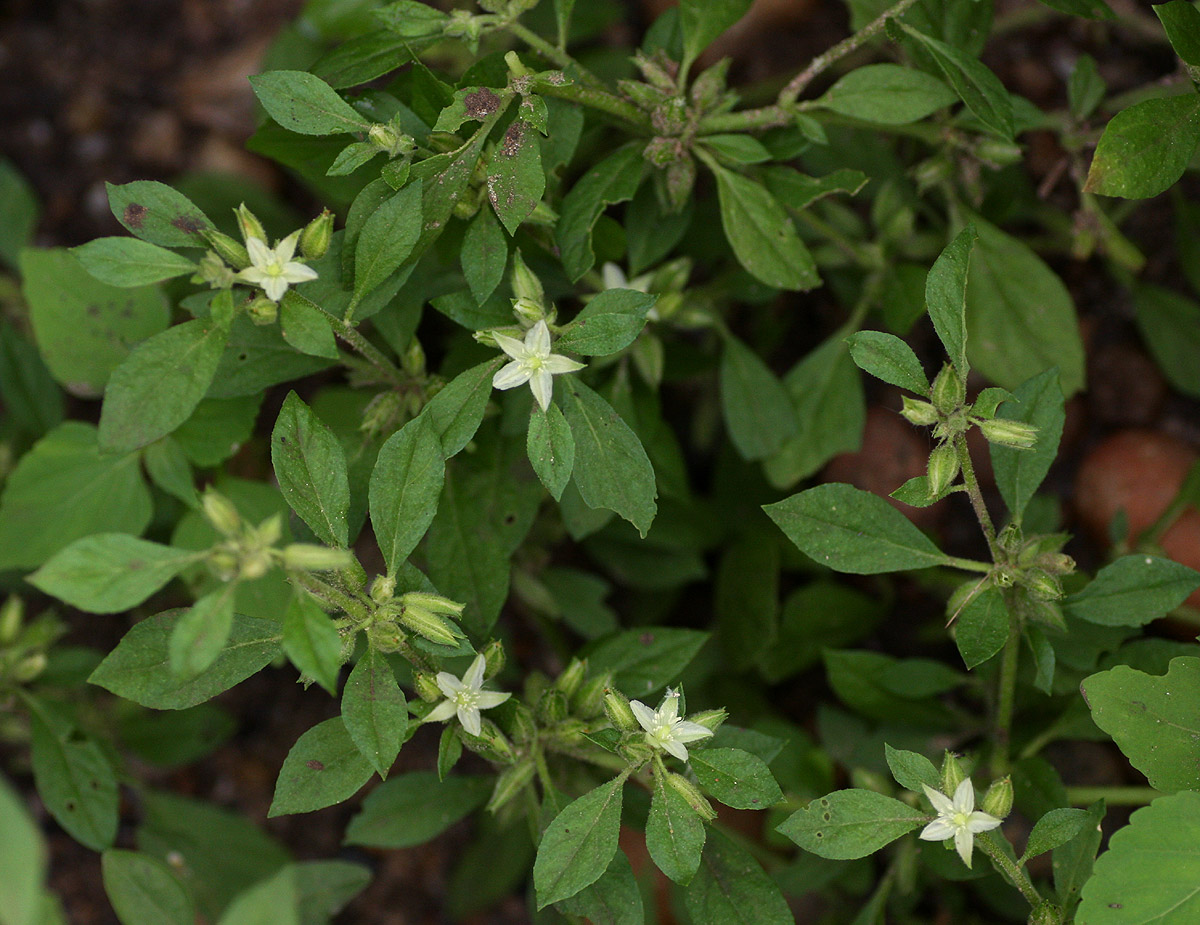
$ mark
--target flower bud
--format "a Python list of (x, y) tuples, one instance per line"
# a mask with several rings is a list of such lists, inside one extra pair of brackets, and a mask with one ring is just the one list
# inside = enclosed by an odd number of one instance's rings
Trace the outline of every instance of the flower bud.
[(210, 568), (219, 580), (225, 582), (232, 580), (238, 574), (238, 559), (235, 553), (226, 548), (218, 548), (209, 553), (207, 561)]
[(422, 700), (428, 703), (432, 703), (442, 700), (444, 696), (437, 684), (434, 675), (423, 671), (415, 671), (413, 677), (414, 690)]
[[(265, 242), (267, 238), (266, 232), (261, 222), (247, 207), (244, 202), (234, 210), (238, 226), (244, 241), (249, 242), (253, 237)], [(247, 264), (250, 262), (247, 256)]]
[(568, 665), (556, 680), (554, 686), (568, 698), (572, 696), (580, 686), (586, 675), (586, 661), (573, 657)]
[(1063, 594), (1061, 583), (1057, 577), (1040, 568), (1034, 567), (1025, 571), (1021, 582), (1027, 589), (1032, 597), (1044, 601), (1053, 601), (1062, 598)]
[(465, 605), (440, 595), (424, 592), (407, 592), (401, 598), (401, 603), (406, 606), (410, 606), (425, 609), (438, 614), (452, 614), (456, 616), (460, 615), (464, 609)]
[(10, 677), (16, 683), (27, 683), (36, 679), (45, 669), (47, 662), (47, 657), (44, 652), (35, 652), (24, 657), (13, 667)]
[(959, 784), (965, 779), (966, 775), (957, 756), (947, 750), (944, 754), (941, 772), (942, 792), (948, 796), (954, 794)]
[(479, 736), (474, 736), (460, 728), (459, 734), (463, 741), (464, 746), (490, 760), (504, 764), (512, 764), (515, 760), (515, 754), (510, 743), (494, 722), (485, 717), (481, 719), (481, 731)]
[(1043, 554), (1039, 560), (1043, 568), (1052, 575), (1069, 575), (1074, 573), (1076, 568), (1076, 562), (1071, 556), (1057, 552)]
[(396, 391), (388, 391), (377, 394), (367, 405), (358, 429), (371, 436), (381, 436), (392, 431), (403, 421), (404, 396)]
[(1013, 448), (1025, 449), (1033, 447), (1037, 441), (1038, 430), (1036, 426), (1023, 422), (998, 418), (981, 421), (979, 425), (985, 438), (990, 442)]
[(545, 310), (541, 302), (526, 298), (512, 299), (512, 311), (522, 325), (531, 327), (539, 321), (545, 319), (546, 315)]
[(278, 316), (278, 304), (264, 295), (259, 295), (246, 305), (245, 312), (253, 323), (257, 326), (267, 326), (275, 323)]
[(666, 784), (676, 791), (700, 817), (706, 821), (710, 821), (716, 818), (716, 812), (706, 797), (701, 793), (697, 787), (680, 774), (673, 772), (668, 772), (665, 779)]
[(299, 248), (302, 255), (309, 260), (316, 260), (324, 256), (327, 252), (331, 243), (333, 231), (334, 217), (331, 211), (325, 209), (304, 228), (299, 240)]
[[(406, 639), (406, 635), (394, 622), (377, 622), (370, 625), (366, 633), (371, 646), (382, 653), (390, 653), (398, 651)], [(441, 699), (440, 689), (437, 698)]]
[(16, 640), (22, 627), (24, 612), (23, 599), (16, 595), (10, 595), (0, 607), (0, 645), (8, 645)]
[(641, 728), (631, 709), (629, 699), (619, 691), (612, 687), (605, 689), (604, 700), (604, 711), (615, 729), (622, 732), (628, 732)]
[(246, 246), (232, 237), (212, 228), (207, 228), (203, 233), (206, 240), (220, 258), (237, 270), (243, 270), (251, 264)]
[(618, 753), (633, 767), (641, 767), (651, 760), (657, 753), (656, 749), (642, 738), (639, 737), (633, 740), (623, 742), (618, 745)]
[(727, 84), (727, 76), (733, 58), (726, 57), (704, 70), (693, 82), (690, 92), (690, 97), (693, 104), (702, 111), (708, 110), (717, 104), (725, 92)]
[(928, 474), (929, 488), (932, 495), (940, 496), (952, 485), (960, 470), (960, 464), (958, 455), (954, 446), (944, 442), (938, 446), (931, 452), (928, 464)]
[(514, 698), (509, 701), (513, 707), (507, 711), (508, 732), (514, 740), (520, 743), (528, 743), (534, 741), (539, 734), (539, 729), (533, 713), (526, 704)]
[(583, 682), (570, 698), (570, 706), (573, 713), (585, 719), (593, 719), (603, 714), (604, 710), (605, 691), (612, 684), (612, 677), (610, 672), (606, 672), (598, 677), (588, 679)]
[(422, 607), (404, 603), (398, 614), (398, 619), (404, 626), (433, 643), (448, 646), (456, 646), (462, 634), (455, 625), (442, 616)]
[(1024, 154), (1018, 145), (998, 139), (983, 139), (976, 148), (976, 155), (983, 161), (994, 167), (1006, 167), (1020, 162)]
[(543, 725), (555, 725), (568, 717), (568, 701), (563, 692), (554, 688), (548, 688), (537, 701), (536, 715)]
[(269, 550), (257, 548), (244, 551), (240, 559), (238, 573), (239, 577), (246, 580), (252, 580), (263, 577), (271, 568), (273, 563)]
[(1014, 791), (1010, 776), (1007, 776), (992, 783), (985, 794), (980, 807), (982, 811), (1002, 820), (1010, 814), (1013, 804)]
[(506, 654), (502, 643), (498, 640), (491, 640), (481, 651), (485, 659), (485, 679), (491, 679), (502, 671), (506, 663)]
[(214, 490), (210, 489), (202, 496), (202, 510), (207, 520), (217, 531), (226, 536), (232, 536), (238, 533), (242, 524), (240, 516), (231, 502)]
[(937, 423), (938, 417), (936, 408), (929, 402), (913, 399), (905, 395), (902, 399), (903, 406), (900, 414), (911, 423), (916, 426), (929, 426)]
[(353, 555), (347, 550), (328, 547), (312, 544), (290, 544), (283, 549), (283, 563), (285, 568), (302, 571), (328, 571), (347, 567), (353, 560)]
[(949, 415), (962, 405), (966, 397), (965, 386), (959, 374), (951, 364), (945, 364), (935, 380), (932, 389), (932, 403), (941, 415)]
[(677, 214), (685, 208), (691, 197), (697, 174), (697, 170), (694, 159), (690, 155), (686, 155), (680, 159), (668, 165), (665, 171), (662, 188), (666, 195), (666, 199), (672, 214)]
[(1064, 925), (1066, 919), (1062, 910), (1056, 905), (1049, 901), (1043, 901), (1032, 910), (1027, 921), (1028, 925)]
[(716, 732), (728, 717), (728, 712), (723, 709), (712, 709), (693, 714), (687, 718), (689, 721), (694, 722), (714, 732)]
[(490, 798), (486, 806), (487, 811), (494, 814), (515, 797), (531, 782), (535, 772), (534, 762), (527, 758), (501, 772), (498, 776)]
[(414, 336), (401, 356), (401, 366), (404, 372), (415, 378), (423, 377), (426, 370), (426, 356), (420, 341)]
[(509, 75), (513, 78), (519, 78), (529, 76), (532, 72), (520, 59), (516, 51), (509, 51), (504, 54), (504, 59), (508, 67)]
[(381, 604), (391, 600), (394, 594), (396, 581), (394, 577), (387, 575), (379, 575), (374, 580), (371, 586), (370, 592), (370, 596), (373, 601)]

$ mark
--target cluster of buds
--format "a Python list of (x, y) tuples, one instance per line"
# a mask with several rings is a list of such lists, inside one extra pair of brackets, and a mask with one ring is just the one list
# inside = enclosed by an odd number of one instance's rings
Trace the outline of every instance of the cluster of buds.
[(408, 592), (396, 597), (394, 593), (395, 583), (390, 576), (379, 576), (370, 588), (370, 596), (377, 606), (367, 632), (373, 645), (385, 652), (396, 651), (410, 632), (436, 645), (457, 646), (465, 635), (454, 620), (461, 615), (465, 605), (439, 595), (425, 592)]
[(277, 548), (277, 544), (282, 537), (282, 517), (276, 513), (256, 526), (246, 523), (231, 502), (217, 491), (210, 489), (202, 497), (202, 511), (209, 524), (225, 538), (210, 550), (207, 557), (209, 566), (221, 581), (253, 580), (261, 577), (274, 567), (300, 572), (316, 572), (337, 570), (353, 566), (354, 559), (349, 551), (311, 544), (297, 543)]
[(7, 598), (0, 608), (0, 685), (23, 685), (34, 681), (44, 670), (47, 664), (46, 652), (68, 628), (51, 612), (44, 612), (30, 622), (25, 619), (24, 601), (18, 596), (14, 595)]

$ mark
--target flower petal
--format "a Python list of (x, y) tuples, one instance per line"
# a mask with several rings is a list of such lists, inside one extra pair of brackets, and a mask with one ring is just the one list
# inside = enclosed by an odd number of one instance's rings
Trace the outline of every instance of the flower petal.
[(970, 778), (966, 777), (959, 784), (956, 789), (952, 799), (954, 810), (969, 813), (974, 810), (975, 798), (975, 794), (973, 784)]
[(457, 711), (458, 718), (465, 730), (473, 736), (479, 736), (481, 733), (481, 718), (479, 709), (475, 708), (466, 708), (460, 707)]
[(1001, 820), (989, 814), (980, 811), (976, 811), (968, 814), (966, 826), (972, 833), (978, 833), (992, 830), (996, 828), (1001, 824)]
[(697, 723), (681, 720), (672, 728), (671, 738), (685, 743), (713, 736), (713, 731)]
[(476, 702), (479, 709), (483, 710), (492, 708), (508, 700), (511, 696), (511, 692), (480, 691), (477, 697)]
[(642, 702), (637, 700), (631, 700), (630, 705), (631, 709), (639, 724), (642, 728), (648, 732), (652, 732), (656, 724), (656, 715), (654, 711)]
[(533, 372), (530, 378), (530, 388), (543, 413), (547, 410), (552, 400), (553, 382), (551, 374), (544, 368), (540, 368)]
[(450, 700), (444, 700), (425, 716), (423, 722), (437, 722), (444, 721), (455, 715), (457, 708), (455, 704)]
[(284, 296), (288, 287), (288, 282), (281, 276), (268, 276), (262, 281), (261, 285), (267, 297), (271, 300), (277, 302)]
[(660, 722), (667, 724), (674, 724), (678, 717), (678, 707), (680, 697), (678, 691), (668, 689), (660, 706), (658, 712)]
[(662, 742), (663, 747), (668, 753), (682, 761), (686, 762), (688, 759), (688, 752), (685, 746), (681, 743), (671, 739), (667, 739)]
[(492, 335), (495, 340), (497, 345), (509, 356), (518, 361), (527, 360), (530, 354), (525, 344), (521, 341), (498, 332), (492, 332)]
[(299, 283), (309, 281), (318, 278), (318, 273), (309, 266), (298, 262), (290, 262), (285, 265), (283, 269), (283, 278), (290, 283)]
[(522, 361), (514, 360), (503, 367), (495, 373), (492, 384), (494, 389), (505, 390), (522, 385), (531, 379), (532, 371)]
[(289, 262), (294, 254), (301, 232), (298, 230), (278, 242), (274, 250), (275, 257), (281, 265)]
[(452, 698), (465, 687), (463, 683), (454, 675), (448, 672), (443, 671), (438, 673), (435, 679), (438, 687), (448, 698)]
[(940, 815), (951, 815), (955, 810), (955, 806), (946, 795), (924, 784), (922, 784), (926, 796), (930, 801), (935, 811)]
[(955, 834), (955, 847), (964, 864), (969, 868), (972, 866), (971, 859), (973, 844), (973, 835), (967, 827), (960, 827)]
[(551, 341), (549, 329), (544, 320), (540, 320), (525, 334), (524, 345), (530, 355), (544, 358), (549, 356)]
[(256, 268), (261, 270), (272, 263), (274, 259), (274, 253), (261, 238), (253, 237), (246, 242), (247, 252), (252, 265)]
[(464, 685), (473, 690), (479, 690), (482, 685), (486, 668), (486, 660), (483, 654), (479, 653), (472, 662), (462, 679)]
[(939, 818), (927, 824), (918, 837), (923, 840), (936, 841), (941, 841), (953, 837), (956, 833), (956, 828), (945, 821)]
[(552, 374), (559, 374), (573, 372), (584, 368), (586, 364), (570, 359), (562, 355), (554, 354), (550, 354), (542, 360), (542, 368)]

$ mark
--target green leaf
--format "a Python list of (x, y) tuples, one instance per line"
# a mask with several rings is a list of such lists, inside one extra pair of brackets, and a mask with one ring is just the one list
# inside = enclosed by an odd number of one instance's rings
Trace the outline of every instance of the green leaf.
[(640, 889), (628, 859), (623, 850), (617, 850), (601, 878), (571, 897), (556, 904), (556, 909), (569, 915), (582, 916), (592, 925), (644, 925), (645, 917)]
[(1123, 665), (1085, 678), (1081, 686), (1096, 725), (1110, 735), (1133, 765), (1145, 775), (1153, 787), (1164, 792), (1200, 789), (1200, 714), (1194, 708), (1200, 697), (1200, 658), (1177, 657), (1171, 660), (1166, 676), (1152, 676)]
[(293, 289), (289, 288), (281, 301), (279, 311), (280, 331), (285, 342), (298, 351), (306, 355), (336, 360), (340, 357), (328, 316), (306, 297), (300, 295)]
[(184, 502), (190, 508), (198, 510), (200, 503), (195, 484), (195, 477), (190, 460), (177, 439), (169, 436), (152, 443), (142, 451), (142, 461), (146, 471), (153, 484), (168, 494)]
[[(227, 399), (208, 398), (201, 401), (188, 419), (169, 438), (177, 443), (189, 460), (198, 467), (214, 467), (233, 456), (252, 435), (263, 396), (261, 393), (237, 398)], [(216, 382), (221, 380), (219, 370)]]
[(105, 237), (95, 239), (70, 250), (86, 271), (101, 282), (121, 288), (133, 288), (195, 272), (197, 264), (193, 261), (164, 248), (135, 238), (119, 237)]
[(587, 653), (589, 668), (594, 673), (613, 672), (613, 686), (636, 698), (645, 697), (662, 688), (677, 677), (692, 660), (708, 639), (708, 633), (688, 629), (647, 626), (620, 632), (604, 640)]
[(169, 641), (185, 610), (174, 608), (136, 623), (88, 678), (89, 682), (151, 709), (166, 710), (184, 709), (206, 701), (256, 673), (280, 653), (281, 634), (279, 624), (272, 621), (236, 614), (223, 648), (206, 670), (194, 677), (181, 679), (169, 670)]
[(1063, 602), (1063, 609), (1068, 615), (1106, 626), (1141, 626), (1175, 609), (1200, 585), (1200, 573), (1169, 559), (1141, 554), (1123, 556), (1101, 569), (1094, 579), (1082, 590), (1067, 597)]
[(1101, 800), (1088, 807), (1089, 821), (1073, 839), (1053, 850), (1052, 859), (1055, 889), (1066, 913), (1071, 915), (1079, 901), (1081, 889), (1092, 876), (1094, 863), (1103, 835), (1100, 825), (1105, 815), (1105, 802)]
[(0, 906), (3, 910), (4, 925), (35, 925), (40, 922), (39, 917), (48, 862), (45, 840), (33, 821), (22, 799), (4, 777), (0, 775), (0, 831), (5, 832), (5, 838), (0, 839), (0, 869), (6, 873), (0, 880)]
[(718, 829), (713, 829), (704, 848), (701, 865), (685, 891), (685, 903), (693, 921), (700, 925), (792, 925), (794, 918), (778, 886), (751, 855)]
[(195, 677), (209, 668), (226, 647), (234, 618), (234, 585), (225, 585), (203, 596), (189, 609), (181, 615), (171, 635), (168, 645), (170, 672), (181, 678)]
[(756, 531), (733, 539), (726, 544), (719, 563), (713, 597), (713, 605), (719, 637), (730, 669), (739, 670), (755, 664), (776, 642), (780, 577), (780, 547), (774, 532)]
[(1200, 11), (1185, 0), (1172, 0), (1154, 6), (1154, 12), (1159, 18), (1176, 53), (1186, 65), (1200, 66)]
[(1031, 858), (1052, 850), (1068, 842), (1083, 830), (1089, 823), (1093, 824), (1091, 815), (1086, 809), (1058, 808), (1045, 813), (1035, 824), (1030, 834), (1019, 862), (1022, 866)]
[(812, 801), (806, 808), (797, 811), (778, 827), (779, 831), (804, 849), (825, 858), (843, 860), (866, 857), (927, 821), (929, 817), (904, 803), (873, 791), (852, 789), (837, 791)]
[(921, 71), (892, 64), (875, 64), (858, 67), (841, 78), (815, 102), (822, 107), (846, 116), (882, 124), (903, 124), (917, 121), (957, 101), (958, 96), (939, 80)]
[(427, 404), (421, 415), (430, 418), (430, 423), (440, 441), (444, 458), (449, 459), (459, 453), (472, 440), (483, 418), (492, 390), (492, 378), (500, 363), (498, 358), (477, 365), (459, 374), (439, 391)]
[(210, 321), (197, 319), (173, 327), (139, 344), (113, 372), (106, 387), (99, 428), (100, 445), (107, 452), (122, 453), (141, 448), (170, 433), (187, 419), (208, 390), (225, 347), (228, 332)]
[(357, 895), (372, 881), (371, 871), (362, 864), (341, 860), (300, 862), (291, 866), (296, 873), (298, 893), (297, 907), (300, 911), (301, 925), (326, 925)]
[(250, 77), (250, 82), (257, 97), (270, 116), (282, 127), (301, 134), (323, 135), (362, 131), (370, 129), (370, 121), (361, 115), (341, 98), (330, 86), (318, 77), (302, 71), (277, 70)]
[(283, 650), (295, 666), (306, 676), (313, 679), (331, 694), (336, 695), (338, 674), (341, 666), (342, 639), (332, 621), (310, 596), (302, 592), (293, 598), (283, 618)]
[(859, 331), (847, 339), (851, 356), (857, 366), (877, 378), (925, 397), (929, 394), (930, 386), (920, 362), (910, 346), (894, 335), (876, 331)]
[(508, 243), (492, 210), (481, 209), (470, 223), (464, 236), (460, 257), (463, 273), (472, 295), (479, 304), (486, 302), (502, 280), (508, 260)]
[(945, 563), (947, 557), (901, 513), (881, 498), (846, 484), (833, 483), (818, 486), (763, 508), (793, 543), (815, 561), (837, 571), (866, 574), (921, 568)]
[(408, 719), (405, 697), (398, 685), (392, 668), (386, 657), (372, 647), (368, 647), (347, 678), (341, 700), (341, 715), (347, 731), (359, 750), (382, 778), (386, 778), (389, 770), (395, 761), (407, 731)]
[(675, 882), (686, 885), (692, 878), (699, 867), (706, 831), (700, 817), (679, 792), (665, 783), (663, 776), (655, 774), (650, 810), (645, 829), (646, 847), (653, 861), (664, 874)]
[(527, 438), (527, 455), (536, 474), (551, 496), (558, 501), (571, 476), (574, 464), (575, 446), (569, 425), (557, 405), (551, 404), (545, 413), (535, 408), (531, 414)]
[(74, 839), (94, 850), (101, 851), (111, 846), (117, 834), (119, 798), (115, 773), (99, 744), (90, 738), (81, 737), (72, 726), (55, 721), (53, 727), (35, 701), (31, 720), (33, 774), (38, 793), (47, 810)]
[(612, 510), (635, 526), (644, 538), (657, 512), (655, 473), (638, 437), (604, 399), (581, 382), (577, 376), (563, 377), (564, 411), (574, 439), (576, 450), (573, 479), (587, 507)]
[(777, 165), (764, 169), (763, 178), (769, 191), (787, 208), (799, 212), (818, 200), (839, 193), (855, 195), (868, 183), (868, 177), (860, 171), (846, 168), (837, 169), (821, 177), (808, 176), (792, 168)]
[(542, 167), (538, 133), (519, 120), (514, 120), (507, 130), (492, 159), (487, 179), (488, 195), (493, 207), (509, 235), (513, 235), (522, 222), (529, 217), (540, 201), (546, 185), (546, 175)]
[(422, 182), (417, 178), (377, 207), (367, 219), (355, 244), (354, 297), (356, 302), (381, 284), (409, 257), (422, 232)]
[(1143, 339), (1159, 367), (1175, 389), (1192, 398), (1200, 398), (1200, 365), (1194, 361), (1200, 354), (1200, 305), (1167, 289), (1142, 284), (1133, 290), (1137, 325)]
[(1075, 921), (1089, 925), (1125, 925), (1134, 921), (1146, 925), (1188, 925), (1200, 916), (1200, 793), (1183, 792), (1162, 798), (1133, 812), (1129, 824), (1115, 833), (1109, 843), (1109, 849), (1096, 860), (1093, 875), (1084, 886)]
[(281, 491), (290, 506), (325, 544), (345, 548), (348, 543), (348, 514), (350, 494), (345, 454), (340, 443), (331, 431), (294, 392), (290, 391), (281, 408), (271, 435), (271, 455), (273, 468)]
[(39, 589), (83, 610), (94, 613), (115, 613), (127, 610), (141, 603), (199, 557), (196, 553), (142, 540), (127, 534), (104, 533), (81, 538), (58, 552), (27, 580)]
[(689, 763), (702, 787), (720, 802), (735, 809), (767, 809), (784, 798), (781, 791), (765, 762), (757, 756), (738, 748), (695, 748), (689, 754)]
[(985, 662), (1001, 650), (1009, 637), (1011, 619), (1001, 591), (990, 584), (962, 608), (957, 619), (955, 641), (966, 667), (972, 669)]
[(445, 467), (439, 438), (428, 418), (422, 415), (407, 424), (384, 443), (379, 452), (369, 483), (369, 504), (372, 522), (389, 574), (394, 575), (425, 533), (434, 517), (445, 476)]
[(483, 804), (491, 793), (494, 783), (493, 778), (480, 776), (451, 776), (441, 782), (435, 772), (422, 771), (395, 776), (374, 789), (363, 802), (361, 811), (351, 820), (346, 832), (345, 844), (383, 848), (405, 848), (422, 844), (433, 838)]
[(68, 421), (51, 431), (28, 451), (9, 475), (0, 498), (0, 570), (37, 567), (75, 540), (104, 530), (139, 535), (149, 524), (152, 514), (152, 499), (139, 470), (137, 454), (119, 456), (100, 454), (95, 427), (81, 422)]
[(743, 165), (760, 163), (771, 160), (773, 156), (768, 148), (752, 136), (742, 133), (704, 135), (698, 141), (709, 151), (716, 155), (721, 162), (726, 164)]
[(755, 277), (768, 285), (781, 289), (796, 290), (810, 289), (820, 284), (814, 261), (782, 206), (764, 186), (753, 180), (713, 164), (712, 168), (718, 182), (718, 195), (724, 232), (740, 264)]
[(920, 32), (905, 23), (899, 23), (900, 27), (932, 56), (952, 87), (973, 114), (989, 129), (1004, 138), (1011, 139), (1014, 133), (1013, 108), (1011, 98), (1001, 82), (977, 57)]
[(929, 315), (951, 362), (964, 380), (970, 371), (966, 349), (968, 333), (966, 317), (968, 280), (968, 273), (977, 237), (975, 226), (967, 225), (942, 252), (930, 270), (926, 280), (926, 299)]
[(1027, 450), (994, 444), (989, 445), (997, 485), (1015, 521), (1020, 524), (1027, 505), (1044, 479), (1056, 457), (1065, 419), (1064, 398), (1059, 382), (1059, 370), (1052, 367), (1027, 381), (1014, 391), (1012, 400), (1003, 405), (995, 417), (1034, 425), (1038, 430), (1035, 445)]
[(644, 327), (647, 314), (657, 300), (656, 295), (629, 289), (606, 289), (594, 297), (565, 328), (562, 335), (555, 343), (555, 350), (593, 356), (604, 356), (618, 352), (633, 343)]
[(538, 847), (533, 873), (538, 909), (575, 895), (602, 876), (616, 852), (625, 774), (594, 789), (570, 803), (557, 815), (544, 832)]
[[(33, 342), (5, 321), (0, 321), (0, 397), (17, 430), (36, 438), (41, 436), (62, 422), (65, 416), (65, 403), (62, 391), (54, 380)], [(0, 159), (0, 176), (4, 162)]]
[(280, 771), (268, 817), (314, 811), (346, 800), (359, 790), (372, 775), (372, 767), (349, 735), (341, 718), (335, 717), (318, 724), (301, 735), (289, 752)]
[(69, 393), (83, 397), (100, 396), (113, 370), (127, 357), (133, 345), (166, 329), (170, 313), (161, 292), (154, 286), (130, 291), (96, 281), (66, 249), (27, 249), (21, 252), (19, 266), (22, 278), (22, 293), (29, 307), (35, 341), (50, 373)]
[(740, 455), (750, 461), (762, 459), (778, 451), (786, 440), (795, 434), (797, 427), (797, 414), (787, 391), (759, 356), (745, 344), (732, 335), (726, 335), (724, 342), (719, 374), (723, 415), (730, 438)]
[(1084, 386), (1084, 352), (1072, 298), (1058, 276), (1024, 243), (977, 217), (973, 218), (979, 237), (971, 262), (967, 301), (967, 320), (970, 342), (968, 349), (972, 365), (1003, 388), (1012, 389), (1053, 366), (1059, 367), (1063, 392), (1068, 398)]
[(1096, 149), (1084, 188), (1085, 192), (1130, 199), (1150, 198), (1170, 188), (1181, 176), (1191, 161), (1200, 138), (1200, 95), (1193, 88), (1178, 96), (1145, 100), (1119, 112), (1106, 126)]
[(681, 0), (679, 11), (679, 23), (683, 34), (684, 68), (688, 67), (712, 42), (744, 16), (750, 8), (751, 0)]
[(940, 773), (930, 760), (917, 752), (893, 748), (890, 744), (885, 743), (886, 760), (893, 777), (900, 786), (916, 793), (922, 793), (925, 785), (937, 790), (941, 790)]
[(17, 264), (20, 250), (32, 243), (33, 235), (38, 222), (40, 209), (34, 192), (27, 180), (11, 163), (7, 158), (0, 158), (0, 258), (14, 268)]
[(233, 898), (233, 899), (216, 925), (300, 925), (298, 885), (295, 868), (289, 864)]
[(143, 180), (120, 185), (106, 183), (109, 205), (114, 216), (134, 235), (148, 242), (165, 247), (208, 247), (203, 233), (214, 227), (208, 217), (184, 195), (171, 187), (156, 181)]
[(109, 849), (101, 857), (102, 874), (105, 892), (122, 925), (146, 925), (150, 923), (163, 923), (167, 925), (185, 925), (195, 920), (196, 913), (191, 898), (170, 867), (158, 859), (136, 851)]
[(592, 229), (606, 206), (626, 201), (633, 197), (640, 183), (644, 162), (640, 145), (627, 145), (618, 149), (594, 167), (574, 184), (562, 201), (559, 220), (555, 229), (555, 238), (563, 266), (570, 280), (577, 281), (594, 263), (595, 259), (592, 247)]

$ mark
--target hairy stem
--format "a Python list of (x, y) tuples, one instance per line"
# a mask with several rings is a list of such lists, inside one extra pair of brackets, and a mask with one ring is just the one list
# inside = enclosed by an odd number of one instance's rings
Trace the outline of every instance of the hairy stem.
[(1011, 729), (1015, 700), (1015, 692), (1020, 649), (1020, 633), (1018, 620), (1009, 607), (1009, 636), (1002, 652), (1000, 672), (997, 682), (996, 708), (993, 726), (993, 750), (991, 762), (991, 770), (994, 777), (1000, 777), (1008, 773), (1010, 762)]
[(960, 434), (953, 439), (959, 460), (964, 483), (973, 508), (984, 534), (994, 561), (998, 561), (998, 551), (996, 543), (996, 532), (993, 522), (985, 504), (969, 451), (965, 434)]
[(1025, 870), (1003, 850), (995, 830), (979, 834), (976, 839), (976, 843), (997, 869), (1016, 887), (1031, 906), (1035, 908), (1043, 902), (1043, 898), (1034, 886)]

